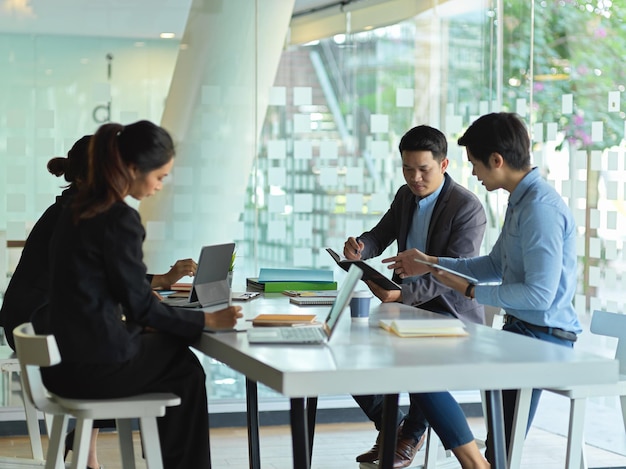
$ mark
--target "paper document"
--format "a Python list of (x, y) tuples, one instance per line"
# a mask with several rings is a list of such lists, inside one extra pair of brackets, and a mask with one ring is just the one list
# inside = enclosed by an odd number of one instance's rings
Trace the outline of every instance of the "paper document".
[(248, 301), (261, 296), (260, 292), (231, 292), (231, 300), (236, 301)]

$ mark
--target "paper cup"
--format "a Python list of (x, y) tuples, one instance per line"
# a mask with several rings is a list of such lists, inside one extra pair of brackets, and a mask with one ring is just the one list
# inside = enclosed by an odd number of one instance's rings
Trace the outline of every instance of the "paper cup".
[(370, 292), (362, 291), (358, 291), (354, 293), (350, 302), (351, 317), (354, 319), (367, 319), (369, 316), (370, 304), (372, 295)]

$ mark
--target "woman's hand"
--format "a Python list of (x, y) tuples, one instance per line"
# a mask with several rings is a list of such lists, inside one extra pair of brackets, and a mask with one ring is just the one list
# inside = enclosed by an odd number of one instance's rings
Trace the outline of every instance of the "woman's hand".
[(236, 326), (237, 319), (243, 317), (241, 306), (228, 306), (230, 307), (213, 312), (205, 312), (205, 327), (213, 329), (232, 329)]
[(171, 268), (165, 275), (168, 279), (170, 281), (170, 285), (175, 283), (179, 280), (184, 276), (195, 276), (197, 269), (197, 263), (192, 259), (184, 259), (182, 260), (177, 260), (175, 264)]
[(182, 260), (177, 260), (175, 264), (171, 266), (170, 270), (165, 274), (158, 274), (153, 276), (151, 284), (152, 288), (157, 288), (168, 289), (184, 276), (189, 276), (193, 277), (196, 273), (197, 269), (197, 263), (192, 259), (184, 259)]
[(395, 273), (401, 277), (399, 278), (404, 278), (416, 275), (420, 275), (433, 271), (430, 267), (413, 260), (418, 259), (436, 264), (438, 262), (438, 258), (434, 256), (429, 256), (416, 249), (410, 249), (400, 253), (395, 256), (381, 260), (384, 263), (388, 263), (388, 269), (394, 269)]

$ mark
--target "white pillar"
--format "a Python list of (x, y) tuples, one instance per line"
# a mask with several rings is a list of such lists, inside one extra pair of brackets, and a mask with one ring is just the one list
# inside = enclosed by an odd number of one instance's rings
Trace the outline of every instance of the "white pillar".
[(243, 237), (239, 219), (243, 209), (245, 192), (258, 146), (257, 142), (266, 111), (270, 89), (274, 81), (293, 9), (294, 0), (193, 0), (164, 112), (161, 125), (171, 132), (178, 146), (173, 172), (161, 193), (140, 203), (140, 212), (147, 229), (147, 237), (144, 245), (145, 259), (151, 272), (163, 272), (176, 258), (197, 257), (202, 245), (233, 241)]

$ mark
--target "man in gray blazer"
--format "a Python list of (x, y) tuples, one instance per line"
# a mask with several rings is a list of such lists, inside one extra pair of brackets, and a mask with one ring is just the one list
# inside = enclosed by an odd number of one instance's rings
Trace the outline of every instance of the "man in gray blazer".
[[(446, 172), (449, 162), (447, 158), (447, 142), (444, 134), (435, 128), (423, 125), (410, 129), (402, 138), (399, 145), (403, 173), (406, 183), (398, 191), (389, 209), (375, 227), (357, 237), (348, 238), (344, 246), (344, 256), (349, 259), (366, 259), (378, 256), (393, 242), (397, 241), (398, 253), (414, 247), (434, 256), (457, 257), (472, 257), (478, 255), (486, 226), (486, 216), (481, 203), (475, 195), (455, 182)], [(371, 282), (367, 282), (370, 289), (382, 302), (400, 302), (438, 313), (452, 316), (471, 322), (484, 323), (484, 307), (473, 300), (438, 282), (431, 274), (401, 279), (394, 274), (394, 280), (401, 285), (401, 290), (385, 290)], [(399, 429), (394, 464), (395, 469), (409, 466), (424, 442), (427, 423), (420, 409), (411, 399), (408, 415), (398, 414)], [(380, 431), (383, 397), (378, 395), (353, 396), (366, 414)], [(378, 458), (378, 438), (374, 447), (356, 458), (357, 462), (375, 462)]]

